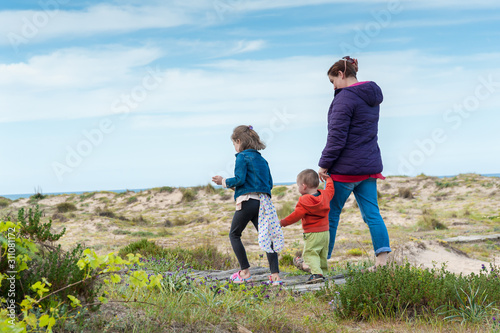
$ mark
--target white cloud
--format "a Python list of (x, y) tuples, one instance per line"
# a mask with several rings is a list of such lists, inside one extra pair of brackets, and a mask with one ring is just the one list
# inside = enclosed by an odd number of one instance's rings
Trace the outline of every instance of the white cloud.
[[(46, 119), (101, 117), (113, 115), (118, 109), (143, 116), (136, 126), (207, 126), (230, 123), (234, 114), (249, 119), (256, 113), (264, 115), (275, 109), (286, 108), (297, 117), (297, 124), (303, 125), (323, 119), (333, 92), (325, 73), (334, 60), (328, 56), (293, 57), (267, 60), (228, 60), (212, 61), (194, 68), (160, 68), (161, 85), (146, 91), (146, 97), (139, 94), (151, 63), (162, 56), (162, 52), (154, 48), (126, 49), (110, 47), (106, 49), (84, 51), (79, 49), (61, 50), (45, 56), (37, 56), (24, 63), (0, 65), (0, 122)], [(487, 79), (490, 74), (498, 81), (500, 68), (494, 66), (498, 53), (451, 57), (438, 57), (417, 51), (361, 53), (359, 80), (374, 80), (382, 87), (385, 97), (381, 115), (391, 117), (429, 115), (440, 115), (475, 92), (481, 77)], [(498, 103), (494, 95), (480, 103), (482, 108), (493, 107)], [(236, 47), (237, 50), (249, 50), (261, 44), (258, 42)], [(134, 106), (130, 107), (123, 96), (134, 96), (138, 98), (131, 98)], [(227, 44), (228, 52), (234, 51), (235, 45)], [(212, 115), (227, 119), (210, 121)]]
[[(218, 24), (224, 24), (227, 18), (231, 18), (231, 14), (286, 8), (300, 7), (329, 4), (386, 4), (387, 8), (394, 6), (405, 11), (413, 9), (458, 8), (491, 9), (500, 7), (500, 3), (496, 1), (481, 0), (473, 2), (440, 1), (428, 0), (416, 2), (405, 0), (398, 2), (383, 0), (370, 1), (362, 0), (279, 0), (275, 1), (259, 0), (255, 1), (245, 0), (199, 0), (190, 2), (172, 1), (163, 2), (153, 1), (147, 1), (139, 5), (135, 4), (116, 5), (104, 4), (93, 5), (81, 10), (68, 10), (62, 2), (59, 6), (47, 6), (38, 4), (36, 8), (29, 10), (6, 10), (0, 11), (0, 45), (11, 45), (17, 50), (30, 43), (39, 43), (56, 38), (69, 38), (73, 39), (77, 37), (107, 34), (125, 33), (145, 29), (162, 29), (185, 25), (195, 25), (200, 26)], [(483, 20), (483, 18), (472, 18), (468, 19), (402, 21), (395, 25), (403, 27), (445, 25), (469, 23)], [(343, 33), (365, 26), (365, 21), (352, 24), (336, 25), (327, 29)], [(491, 20), (496, 19), (485, 16), (484, 20)]]
[(15, 45), (20, 48), (27, 43), (40, 42), (50, 39), (67, 36), (72, 38), (103, 33), (121, 33), (150, 28), (168, 28), (194, 22), (189, 12), (166, 6), (113, 6), (102, 4), (89, 7), (82, 11), (63, 10), (63, 5), (57, 10), (45, 10), (41, 8), (37, 10), (0, 11), (0, 43)]

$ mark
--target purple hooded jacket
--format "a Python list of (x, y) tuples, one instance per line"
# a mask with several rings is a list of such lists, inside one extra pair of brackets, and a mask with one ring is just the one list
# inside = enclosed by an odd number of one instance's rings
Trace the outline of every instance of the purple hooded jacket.
[(375, 82), (370, 81), (336, 90), (328, 114), (328, 133), (327, 142), (319, 162), (320, 167), (328, 169), (328, 173), (340, 175), (367, 175), (381, 173), (383, 168), (380, 151), (377, 141), (378, 125), (380, 104), (383, 100), (382, 90)]

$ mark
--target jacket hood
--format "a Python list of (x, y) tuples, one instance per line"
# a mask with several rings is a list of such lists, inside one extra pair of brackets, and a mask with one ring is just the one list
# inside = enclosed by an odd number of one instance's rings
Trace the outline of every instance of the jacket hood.
[(312, 195), (304, 195), (302, 201), (303, 199), (304, 204), (306, 204), (306, 210), (315, 211), (323, 204), (323, 190), (317, 190), (321, 192), (321, 195), (316, 196)]
[(380, 87), (373, 81), (369, 81), (361, 84), (340, 89), (336, 89), (339, 91), (335, 91), (335, 95), (342, 90), (350, 91), (355, 94), (368, 104), (369, 106), (373, 107), (378, 105), (382, 103), (383, 99), (383, 95)]

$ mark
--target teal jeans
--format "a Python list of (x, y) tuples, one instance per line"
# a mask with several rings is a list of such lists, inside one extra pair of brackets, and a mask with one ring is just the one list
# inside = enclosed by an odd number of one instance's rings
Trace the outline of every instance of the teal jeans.
[(357, 202), (364, 222), (368, 225), (370, 232), (373, 246), (376, 256), (383, 252), (391, 252), (388, 231), (379, 211), (377, 195), (377, 187), (375, 178), (369, 178), (360, 182), (347, 183), (334, 181), (335, 193), (330, 203), (329, 222), (329, 236), (328, 259), (330, 258), (333, 250), (341, 212), (344, 205), (350, 194), (353, 192)]

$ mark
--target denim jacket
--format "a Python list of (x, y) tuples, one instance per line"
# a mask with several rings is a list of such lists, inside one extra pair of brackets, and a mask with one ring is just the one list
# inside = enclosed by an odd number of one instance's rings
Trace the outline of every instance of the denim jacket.
[(247, 149), (236, 154), (235, 173), (235, 177), (225, 179), (227, 188), (235, 188), (234, 199), (241, 195), (254, 192), (261, 193), (265, 193), (271, 195), (271, 191), (273, 184), (271, 173), (267, 162), (256, 149)]

